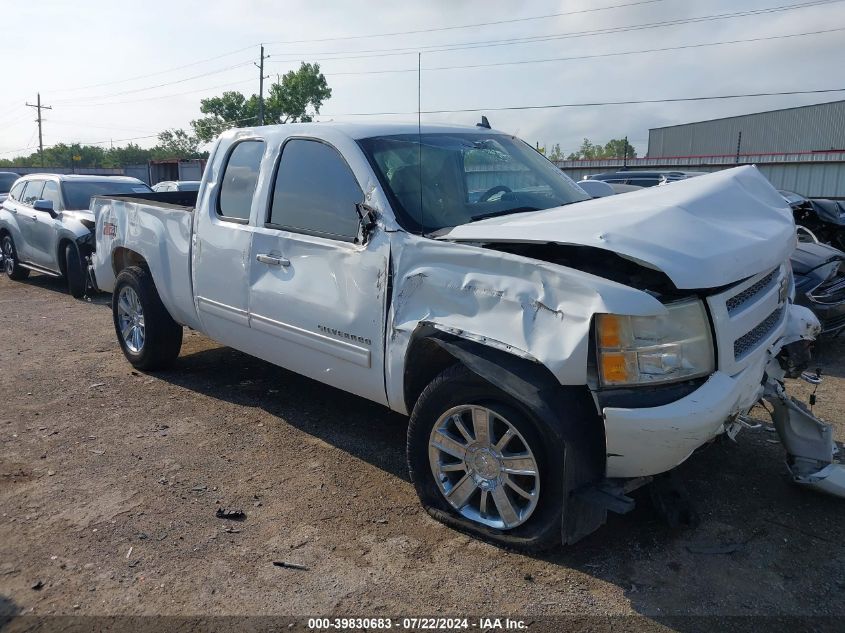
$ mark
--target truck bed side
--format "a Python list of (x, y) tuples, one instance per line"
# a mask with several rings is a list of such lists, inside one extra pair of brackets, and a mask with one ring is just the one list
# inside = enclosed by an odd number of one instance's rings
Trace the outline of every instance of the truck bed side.
[(197, 192), (173, 192), (181, 195), (178, 199), (168, 194), (148, 194), (140, 196), (95, 197), (90, 205), (96, 219), (96, 251), (93, 257), (94, 274), (99, 289), (108, 292), (113, 290), (117, 276), (124, 267), (135, 265), (146, 266), (150, 271), (163, 304), (178, 323), (195, 328), (200, 327), (193, 299), (191, 272), (191, 252), (194, 214), (193, 207), (185, 204), (195, 202)]

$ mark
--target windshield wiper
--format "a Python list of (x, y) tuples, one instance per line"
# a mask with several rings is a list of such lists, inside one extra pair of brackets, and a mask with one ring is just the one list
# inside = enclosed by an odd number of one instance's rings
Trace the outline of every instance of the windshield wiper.
[(472, 222), (495, 217), (524, 212), (537, 211), (541, 210), (540, 208), (531, 206), (524, 206), (510, 209), (497, 211), (484, 214), (480, 214), (475, 216), (471, 216), (471, 220)]

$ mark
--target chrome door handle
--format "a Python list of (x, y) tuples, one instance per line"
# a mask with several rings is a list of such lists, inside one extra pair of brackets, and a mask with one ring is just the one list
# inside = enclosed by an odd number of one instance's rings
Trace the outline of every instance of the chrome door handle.
[(256, 260), (262, 263), (275, 266), (281, 266), (286, 267), (290, 266), (290, 261), (285, 258), (271, 255), (267, 254), (259, 254), (256, 256)]

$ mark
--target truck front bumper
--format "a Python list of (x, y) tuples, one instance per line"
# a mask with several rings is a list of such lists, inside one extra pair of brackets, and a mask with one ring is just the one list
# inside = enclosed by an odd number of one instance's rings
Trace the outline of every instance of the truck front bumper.
[(732, 376), (717, 370), (702, 386), (683, 398), (662, 406), (639, 408), (605, 407), (602, 411), (605, 422), (606, 448), (606, 477), (611, 478), (630, 478), (660, 474), (678, 466), (696, 449), (726, 430), (727, 424), (744, 414), (764, 395), (766, 370), (769, 363), (776, 363), (775, 358), (784, 345), (800, 340), (811, 340), (820, 330), (818, 321), (807, 308), (788, 303), (789, 312), (782, 333), (770, 347), (760, 350), (756, 357), (738, 373)]
[(607, 456), (606, 477), (611, 478), (627, 478), (654, 475), (670, 470), (680, 464), (696, 449), (725, 430), (725, 423), (737, 415), (743, 414), (757, 402), (763, 393), (762, 380), (768, 357), (762, 356), (760, 360), (733, 377), (717, 371), (698, 389), (684, 398), (662, 406), (647, 408), (616, 408), (608, 407), (604, 409)]

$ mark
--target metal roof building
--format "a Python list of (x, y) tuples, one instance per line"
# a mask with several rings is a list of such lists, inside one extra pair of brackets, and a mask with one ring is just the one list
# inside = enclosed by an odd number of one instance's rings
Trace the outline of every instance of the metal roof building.
[(657, 128), (649, 129), (648, 157), (699, 157), (716, 155), (755, 154), (782, 154), (837, 150), (845, 150), (845, 100), (830, 102)]
[(647, 156), (641, 158), (555, 161), (560, 168), (577, 180), (592, 174), (624, 168), (633, 170), (696, 171), (714, 171), (746, 164), (755, 164), (776, 188), (790, 190), (809, 197), (845, 198), (845, 100), (830, 102), (650, 129)]

